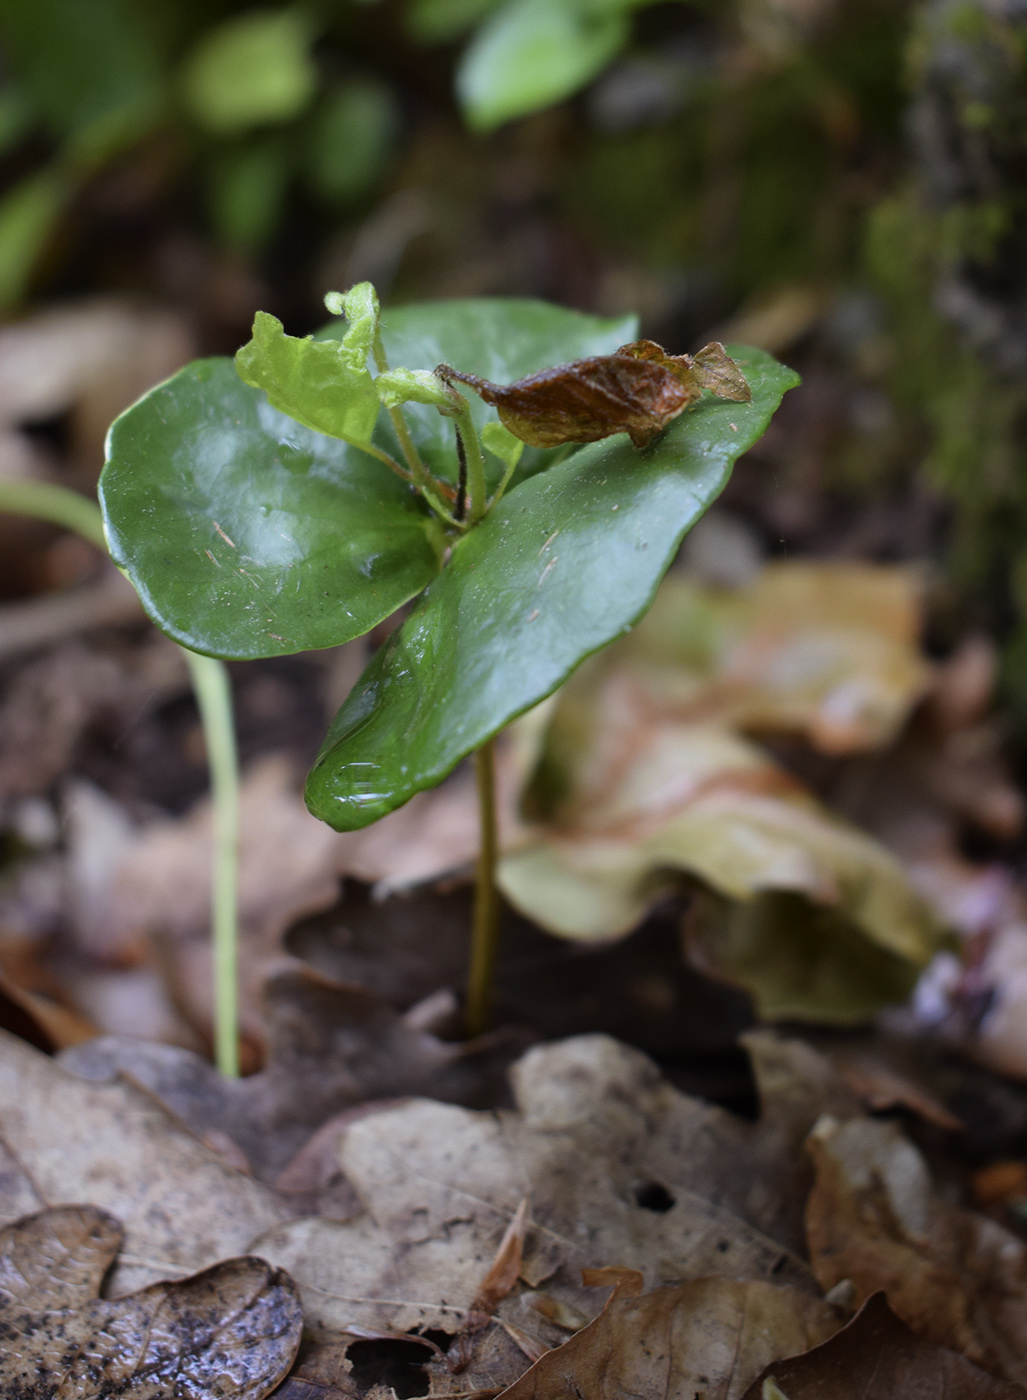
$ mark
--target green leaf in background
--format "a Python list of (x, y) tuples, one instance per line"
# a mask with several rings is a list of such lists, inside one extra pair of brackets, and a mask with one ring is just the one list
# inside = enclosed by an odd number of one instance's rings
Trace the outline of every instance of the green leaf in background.
[(58, 170), (48, 168), (24, 179), (13, 187), (0, 201), (0, 308), (5, 309), (17, 304), (25, 294), (40, 253), (64, 206), (69, 194), (69, 182)]
[(312, 430), (358, 445), (369, 442), (380, 407), (373, 379), (366, 368), (354, 369), (345, 342), (287, 336), (278, 319), (260, 311), (255, 317), (252, 340), (237, 352), (235, 363), (239, 374), (246, 383), (265, 392), (272, 405)]
[(411, 0), (406, 9), (406, 25), (413, 38), (422, 43), (443, 43), (455, 39), (475, 25), (499, 4), (502, 0)]
[(219, 151), (212, 160), (208, 174), (209, 204), (213, 228), (220, 242), (226, 247), (249, 253), (258, 252), (268, 244), (279, 227), (289, 176), (289, 150), (281, 134), (263, 134), (250, 142)]
[(128, 573), (153, 621), (173, 638), (196, 651), (231, 658), (252, 658), (332, 646), (364, 633), (423, 588), (438, 570), (434, 523), (415, 495), (380, 462), (339, 440), (313, 432), (270, 407), (263, 395), (242, 382), (229, 358), (195, 362), (146, 395), (112, 425), (100, 495), (112, 558)]
[(160, 57), (139, 6), (126, 0), (6, 0), (0, 7), (0, 36), (9, 50), (12, 67), (24, 83), (37, 108), (54, 135), (70, 140), (84, 155), (95, 145), (109, 150), (115, 129), (123, 145), (145, 132), (159, 116), (166, 98)]
[[(598, 318), (535, 300), (485, 298), (421, 303), (400, 308), (385, 308), (380, 328), (390, 366), (432, 370), (443, 361), (497, 382), (510, 382), (552, 364), (612, 352), (636, 335), (637, 319), (633, 316)], [(415, 444), (430, 469), (438, 476), (454, 482), (456, 469), (453, 423), (428, 406), (411, 404), (403, 409)], [(555, 460), (564, 453), (527, 448), (519, 465), (520, 476), (527, 476)], [(496, 412), (473, 394), (468, 399), (476, 428), (480, 433), (487, 422), (497, 423)], [(396, 456), (400, 450), (387, 415), (381, 414), (374, 439)], [(335, 321), (314, 338), (337, 337), (346, 331), (345, 322)], [(492, 486), (500, 478), (497, 469)]]
[(354, 79), (327, 95), (313, 115), (302, 146), (305, 179), (312, 192), (327, 204), (345, 206), (362, 198), (383, 175), (390, 162), (400, 130), (400, 113), (393, 91), (386, 84), (369, 79)]
[(588, 5), (584, 0), (510, 0), (479, 29), (462, 57), (456, 79), (457, 93), (470, 126), (483, 132), (567, 98), (577, 92), (600, 73), (627, 42), (630, 30), (626, 7)]
[(189, 113), (199, 126), (217, 136), (236, 136), (258, 126), (286, 123), (299, 115), (313, 99), (319, 75), (309, 53), (315, 30), (310, 18), (299, 9), (246, 11), (205, 32), (185, 60), (181, 74), (182, 99)]
[(551, 693), (583, 659), (629, 628), (646, 608), (682, 537), (721, 491), (738, 456), (760, 437), (785, 391), (797, 383), (797, 376), (760, 351), (735, 350), (754, 392), (749, 405), (704, 399), (640, 454), (621, 436), (588, 446), (510, 491), (478, 526), (455, 545), (449, 565), (373, 659), (335, 719), (307, 783), (307, 802), (314, 814), (341, 830), (365, 826), (439, 781), (462, 759), (515, 717)]

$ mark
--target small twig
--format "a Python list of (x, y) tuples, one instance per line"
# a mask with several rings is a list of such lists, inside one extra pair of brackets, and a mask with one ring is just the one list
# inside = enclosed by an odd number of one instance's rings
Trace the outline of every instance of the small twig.
[(489, 1324), (500, 1302), (511, 1292), (517, 1281), (521, 1268), (529, 1202), (525, 1196), (504, 1234), (493, 1261), (470, 1306), (465, 1324), (454, 1340), (447, 1355), (448, 1367), (453, 1374), (457, 1374), (466, 1368), (473, 1358), (474, 1352), (481, 1335)]

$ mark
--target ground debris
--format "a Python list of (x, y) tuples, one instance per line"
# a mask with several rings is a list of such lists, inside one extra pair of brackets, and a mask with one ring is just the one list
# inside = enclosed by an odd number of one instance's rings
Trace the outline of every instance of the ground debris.
[(299, 1343), (303, 1318), (294, 1286), (286, 1274), (253, 1257), (227, 1259), (189, 1278), (157, 1284), (114, 1300), (98, 1298), (101, 1279), (120, 1247), (121, 1231), (115, 1219), (90, 1207), (63, 1207), (18, 1220), (0, 1231), (0, 1386), (6, 1400), (53, 1400), (73, 1394), (79, 1400), (161, 1400), (170, 1394), (203, 1397), (207, 1400), (263, 1400), (288, 1371)]

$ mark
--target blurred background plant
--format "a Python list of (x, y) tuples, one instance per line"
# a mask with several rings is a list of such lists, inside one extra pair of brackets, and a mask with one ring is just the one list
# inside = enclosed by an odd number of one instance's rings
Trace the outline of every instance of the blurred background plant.
[(1024, 258), (1027, 155), (1027, 16), (1014, 0), (864, 0), (686, 0), (674, 3), (600, 0), (331, 0), (280, 7), (162, 0), (5, 0), (0, 9), (0, 306), (13, 313), (35, 298), (98, 291), (142, 294), (189, 309), (203, 349), (234, 350), (259, 304), (313, 327), (324, 287), (369, 278), (393, 297), (529, 293), (607, 314), (640, 308), (645, 333), (682, 348), (714, 330), (792, 357), (810, 379), (775, 478), (776, 501), (758, 513), (762, 527), (798, 548), (860, 521), (851, 552), (891, 557), (930, 552), (946, 561), (956, 609), (969, 609), (1005, 636), (1008, 680), (1027, 660), (1027, 502), (1021, 460), (1027, 428), (1027, 277)]

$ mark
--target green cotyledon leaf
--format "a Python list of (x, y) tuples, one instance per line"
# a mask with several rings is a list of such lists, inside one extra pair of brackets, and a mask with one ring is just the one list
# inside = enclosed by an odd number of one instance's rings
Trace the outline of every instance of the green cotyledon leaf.
[(113, 423), (99, 492), (111, 554), (136, 587), (150, 617), (167, 634), (195, 651), (230, 658), (252, 658), (333, 646), (364, 633), (423, 588), (439, 568), (433, 521), (416, 495), (382, 463), (342, 441), (310, 430), (270, 406), (264, 395), (242, 382), (228, 358), (194, 362), (148, 394)]
[(307, 782), (307, 802), (313, 813), (340, 830), (365, 826), (438, 782), (461, 760), (515, 717), (551, 693), (583, 659), (628, 629), (646, 609), (683, 536), (721, 492), (736, 458), (760, 438), (785, 391), (799, 378), (762, 351), (732, 348), (753, 390), (751, 403), (733, 403), (706, 396), (641, 453), (623, 435), (590, 445), (515, 488), (453, 549), (452, 560), (373, 659), (336, 717)]
[[(252, 658), (333, 646), (362, 634), (424, 588), (440, 568), (440, 527), (414, 491), (367, 453), (277, 412), (260, 389), (244, 383), (228, 358), (195, 362), (149, 392), (114, 423), (99, 491), (111, 552), (138, 590), (149, 615), (161, 629), (193, 650), (229, 658)], [(600, 318), (529, 300), (470, 299), (385, 309), (382, 336), (392, 366), (431, 370), (442, 360), (496, 380), (512, 380), (556, 362), (610, 352), (635, 334), (634, 317)], [(453, 425), (431, 406), (405, 407), (414, 441), (433, 471), (456, 480)], [(321, 344), (356, 337), (359, 327), (337, 319), (306, 344), (319, 346), (346, 372), (347, 347)], [(368, 374), (379, 444), (400, 459), (400, 448)], [(521, 476), (544, 468), (557, 454), (528, 448), (518, 469)], [(495, 411), (472, 395), (471, 410), (479, 427), (496, 422)], [(494, 485), (503, 469), (494, 461)]]

